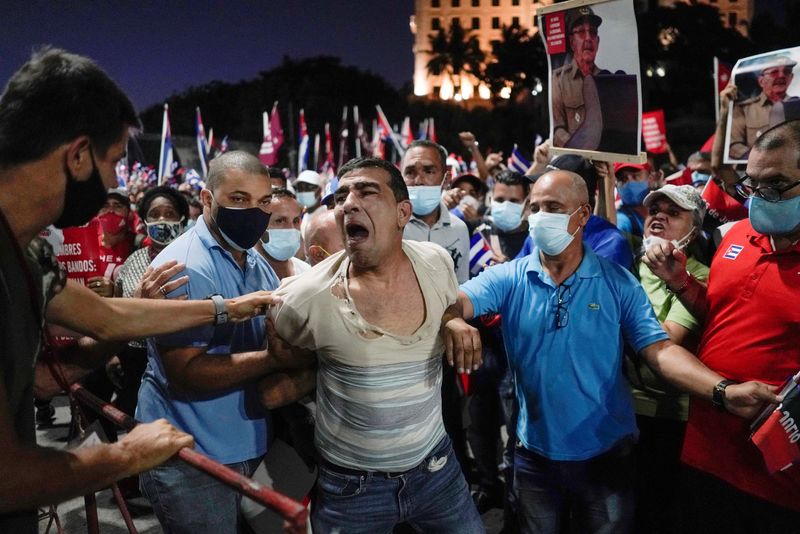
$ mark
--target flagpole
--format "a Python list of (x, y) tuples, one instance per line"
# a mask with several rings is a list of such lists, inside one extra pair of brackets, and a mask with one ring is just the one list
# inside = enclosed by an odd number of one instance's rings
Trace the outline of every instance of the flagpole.
[(719, 63), (718, 59), (715, 55), (713, 58), (713, 80), (714, 86), (715, 108), (715, 122), (719, 122), (720, 107), (719, 90)]
[(403, 156), (404, 151), (396, 138), (389, 122), (380, 106), (376, 104), (376, 108), (379, 114), (381, 123), (384, 128), (389, 130), (387, 132), (391, 139), (393, 144), (397, 151), (399, 155)]
[(357, 158), (362, 158), (361, 144), (363, 133), (363, 127), (359, 127), (359, 118), (358, 105), (353, 106), (353, 112), (354, 122), (356, 130), (355, 141), (355, 153)]
[(164, 105), (164, 112), (162, 126), (162, 133), (160, 147), (158, 184), (163, 186), (164, 172), (163, 166), (164, 158), (165, 144), (166, 136), (168, 128), (168, 105), (166, 102)]

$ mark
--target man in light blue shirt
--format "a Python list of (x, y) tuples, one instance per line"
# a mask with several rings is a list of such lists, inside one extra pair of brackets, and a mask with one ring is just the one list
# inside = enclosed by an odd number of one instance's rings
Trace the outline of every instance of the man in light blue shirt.
[[(520, 407), (514, 469), (514, 489), (518, 496), (522, 532), (559, 533), (561, 517), (572, 517), (581, 532), (630, 532), (633, 514), (633, 462), (631, 452), (637, 433), (630, 392), (622, 373), (622, 341), (623, 337), (652, 368), (683, 389), (709, 398), (721, 377), (702, 365), (694, 356), (670, 342), (658, 323), (642, 287), (626, 269), (597, 256), (581, 242), (581, 234), (591, 214), (585, 182), (576, 173), (552, 170), (538, 179), (531, 191), (531, 232), (535, 246), (531, 255), (489, 268), (461, 287), (456, 314), (466, 319), (489, 312), (501, 313), (506, 348)], [(461, 317), (446, 322), (445, 337), (449, 356), (455, 356), (458, 365), (471, 369), (478, 348)], [(765, 399), (755, 400), (752, 384), (747, 395), (737, 392), (726, 397), (726, 407), (732, 411), (748, 411)]]
[[(148, 365), (142, 380), (136, 416), (142, 422), (165, 418), (177, 427), (194, 436), (198, 451), (242, 473), (251, 475), (266, 451), (271, 435), (269, 416), (258, 401), (255, 379), (271, 371), (272, 362), (266, 349), (264, 318), (257, 318), (237, 324), (228, 323), (224, 313), (218, 313), (215, 325), (148, 339)], [(211, 162), (206, 188), (201, 193), (204, 210), (196, 225), (163, 250), (152, 263), (155, 267), (173, 259), (184, 264), (189, 283), (173, 292), (175, 297), (186, 294), (187, 299), (234, 298), (256, 290), (271, 290), (277, 287), (278, 279), (263, 257), (252, 248), (266, 229), (269, 217), (267, 210), (272, 194), (268, 172), (258, 159), (244, 152), (229, 152)], [(174, 460), (141, 475), (142, 491), (150, 501), (164, 530), (170, 532), (237, 532), (240, 496), (234, 490), (188, 466)]]

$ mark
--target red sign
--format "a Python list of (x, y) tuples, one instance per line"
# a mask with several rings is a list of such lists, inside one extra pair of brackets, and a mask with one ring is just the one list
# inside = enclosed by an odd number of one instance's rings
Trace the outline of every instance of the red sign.
[(662, 109), (649, 112), (642, 113), (642, 133), (645, 145), (645, 149), (649, 152), (655, 154), (660, 154), (667, 151), (667, 145), (665, 124), (664, 113)]
[(89, 224), (83, 226), (66, 228), (63, 230), (64, 242), (61, 248), (56, 254), (59, 262), (68, 274), (68, 278), (75, 280), (82, 285), (86, 285), (86, 281), (92, 277), (103, 275), (104, 266), (100, 260), (101, 253), (99, 237), (99, 226), (97, 220), (93, 219)]
[(561, 54), (566, 52), (566, 35), (565, 12), (563, 11), (553, 13), (544, 15), (545, 27), (545, 32), (547, 48), (547, 53), (551, 55), (556, 54)]

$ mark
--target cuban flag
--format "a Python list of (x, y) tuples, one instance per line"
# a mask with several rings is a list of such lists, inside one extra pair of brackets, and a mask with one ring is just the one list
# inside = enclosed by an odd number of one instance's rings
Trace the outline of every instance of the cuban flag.
[(422, 140), (426, 140), (428, 136), (428, 125), (429, 119), (424, 119), (419, 125), (418, 134), (417, 139)]
[(401, 142), (404, 148), (408, 148), (409, 145), (414, 141), (414, 137), (412, 131), (410, 117), (406, 116), (402, 124), (401, 129)]
[(434, 117), (430, 117), (429, 119), (428, 126), (428, 133), (427, 138), (431, 141), (435, 143), (438, 143), (435, 127)]
[(200, 108), (196, 107), (196, 139), (199, 158), (203, 177), (207, 177), (208, 171), (209, 145), (205, 135), (204, 125), (203, 125)]
[(300, 142), (298, 152), (298, 161), (297, 170), (298, 174), (303, 171), (308, 169), (309, 143), (309, 137), (304, 115), (304, 111), (301, 107), (300, 114)]
[(396, 137), (392, 128), (380, 105), (376, 105), (377, 116), (378, 124), (382, 134), (382, 138), (386, 139), (388, 138), (393, 144), (399, 156), (402, 156), (405, 151)]
[(173, 164), (175, 160), (174, 151), (171, 136), (171, 131), (168, 110), (168, 104), (165, 103), (163, 121), (158, 172), (158, 184), (163, 185), (166, 180), (172, 176)]
[(512, 170), (520, 173), (521, 174), (525, 174), (530, 167), (532, 162), (527, 161), (518, 149), (518, 146), (515, 144), (510, 158), (508, 159), (507, 166)]
[(267, 166), (274, 166), (277, 162), (277, 149), (272, 137), (270, 116), (265, 110), (262, 115), (263, 137), (259, 152), (259, 158), (262, 163)]
[(470, 244), (469, 265), (471, 277), (477, 276), (484, 268), (494, 264), (492, 249), (477, 228), (470, 238)]
[(340, 139), (339, 146), (339, 150), (338, 167), (340, 168), (349, 160), (348, 137), (349, 139), (348, 116), (348, 109), (346, 105), (343, 109), (342, 122), (339, 134)]
[(330, 130), (330, 125), (326, 122), (324, 126), (325, 142), (325, 149), (326, 155), (324, 164), (326, 167), (326, 171), (331, 172), (335, 174), (335, 167), (333, 145), (332, 134)]

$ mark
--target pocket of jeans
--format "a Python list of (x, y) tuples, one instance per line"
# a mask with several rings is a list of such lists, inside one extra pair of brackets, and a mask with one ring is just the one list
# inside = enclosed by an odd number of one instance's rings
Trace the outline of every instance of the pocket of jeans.
[(337, 473), (324, 467), (320, 466), (319, 470), (318, 485), (319, 489), (327, 495), (337, 497), (349, 497), (361, 494), (366, 486), (366, 482), (362, 476)]

